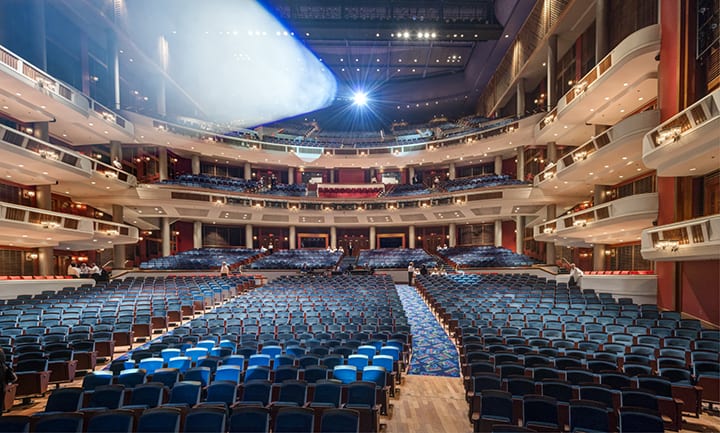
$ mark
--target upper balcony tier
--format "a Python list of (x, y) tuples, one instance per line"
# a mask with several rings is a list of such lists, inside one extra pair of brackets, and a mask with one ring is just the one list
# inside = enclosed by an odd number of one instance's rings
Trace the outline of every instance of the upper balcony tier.
[(716, 260), (720, 259), (720, 215), (708, 216), (650, 228), (642, 231), (641, 246), (641, 254), (645, 260), (662, 261)]
[(534, 226), (534, 240), (548, 242), (554, 242), (559, 245), (576, 246), (589, 246), (593, 244), (611, 244), (636, 241), (640, 238), (640, 234), (643, 229), (652, 226), (652, 221), (657, 218), (658, 206), (657, 193), (647, 193), (625, 197), (585, 209), (576, 213), (565, 215), (550, 221)]
[(402, 167), (424, 163), (441, 163), (445, 161), (460, 161), (472, 158), (480, 158), (507, 153), (518, 146), (532, 143), (532, 127), (543, 114), (537, 114), (481, 131), (470, 130), (466, 133), (443, 138), (409, 143), (390, 142), (383, 146), (364, 148), (354, 146), (349, 148), (315, 147), (269, 141), (245, 134), (241, 136), (225, 135), (159, 120), (133, 113), (126, 113), (136, 127), (136, 140), (140, 143), (156, 144), (192, 154), (201, 152), (206, 157), (233, 161), (301, 167), (363, 168), (386, 167)]
[(114, 140), (125, 142), (130, 141), (134, 138), (134, 127), (128, 120), (68, 85), (51, 76), (5, 48), (0, 46), (0, 90), (0, 112), (25, 123), (49, 122), (50, 133), (74, 145), (92, 144)]
[(27, 248), (42, 247), (52, 247), (69, 250), (94, 250), (102, 248), (108, 248), (118, 244), (133, 244), (139, 241), (139, 232), (137, 228), (123, 224), (66, 214), (8, 203), (0, 202), (0, 244)]
[(720, 88), (689, 107), (661, 124), (646, 134), (643, 141), (642, 158), (646, 166), (657, 170), (658, 176), (696, 176), (706, 174), (720, 168), (720, 104)]
[(642, 163), (642, 137), (657, 124), (660, 112), (651, 110), (639, 113), (623, 120), (604, 132), (581, 145), (538, 174), (534, 179), (534, 184), (548, 194), (560, 196), (587, 195), (594, 185), (612, 185), (637, 176), (650, 170)]
[(656, 24), (641, 29), (631, 34), (621, 42), (587, 74), (576, 83), (571, 90), (560, 98), (555, 109), (542, 118), (535, 126), (535, 136), (538, 142), (554, 141), (561, 144), (573, 144), (584, 139), (593, 132), (589, 125), (613, 125), (629, 114), (639, 109), (657, 97), (657, 73), (658, 63), (656, 59), (660, 46), (660, 27)]
[(25, 185), (52, 185), (53, 191), (64, 194), (71, 194), (75, 197), (92, 197), (99, 193), (112, 194), (137, 186), (137, 180), (134, 175), (75, 151), (43, 141), (32, 136), (0, 124), (0, 149), (4, 152), (0, 166), (6, 170), (6, 178), (11, 181)]

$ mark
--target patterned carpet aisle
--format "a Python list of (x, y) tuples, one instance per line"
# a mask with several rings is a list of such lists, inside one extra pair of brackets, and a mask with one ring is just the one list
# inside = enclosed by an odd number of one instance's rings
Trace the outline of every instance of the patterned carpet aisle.
[(410, 374), (459, 377), (458, 353), (454, 345), (423, 300), (413, 287), (406, 285), (396, 285), (397, 291), (407, 315), (413, 336), (413, 354), (410, 369)]

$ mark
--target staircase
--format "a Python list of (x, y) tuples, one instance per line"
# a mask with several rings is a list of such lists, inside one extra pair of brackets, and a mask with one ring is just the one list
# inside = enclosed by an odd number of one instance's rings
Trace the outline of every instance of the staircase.
[(350, 256), (346, 255), (344, 255), (339, 264), (340, 266), (340, 270), (345, 271), (348, 267), (351, 264), (354, 269), (357, 265), (357, 257)]

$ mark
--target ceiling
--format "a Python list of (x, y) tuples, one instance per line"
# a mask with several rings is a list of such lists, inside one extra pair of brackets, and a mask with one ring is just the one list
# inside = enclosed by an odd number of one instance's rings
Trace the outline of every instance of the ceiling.
[[(348, 0), (269, 0), (260, 3), (286, 30), (268, 27), (268, 38), (286, 32), (314, 55), (322, 70), (330, 73), (337, 86), (333, 97), (307, 109), (290, 99), (295, 113), (280, 110), (273, 120), (297, 117), (315, 120), (326, 130), (375, 130), (386, 127), (396, 120), (422, 124), (436, 116), (455, 118), (474, 113), (477, 99), (534, 5), (535, 0), (444, 0), (394, 0), (353, 2)], [(283, 59), (283, 52), (271, 49), (250, 59), (250, 39), (240, 39), (233, 45), (226, 45), (233, 36), (252, 35), (252, 23), (243, 25), (248, 19), (249, 3), (226, 0), (209, 0), (201, 2), (182, 0), (162, 1), (126, 0), (124, 54), (120, 67), (140, 78), (148, 70), (147, 61), (167, 72), (168, 100), (190, 102), (183, 115), (202, 117), (225, 122), (237, 120), (240, 126), (257, 126), (255, 118), (238, 115), (234, 118), (238, 99), (256, 106), (255, 112), (268, 112), (264, 119), (271, 119), (273, 110), (262, 105), (266, 100), (292, 98), (286, 90), (280, 97), (273, 96), (272, 89), (292, 81), (294, 73), (289, 69), (262, 94), (249, 93), (259, 87), (237, 91), (243, 85), (232, 79), (269, 59)], [(353, 91), (368, 92), (369, 109), (361, 113), (351, 109)], [(160, 67), (157, 43), (158, 35), (167, 39), (168, 66)], [(219, 82), (223, 80), (231, 82), (218, 92), (196, 84), (204, 81)], [(265, 83), (273, 83), (273, 72), (264, 72)], [(304, 88), (311, 77), (291, 85)], [(206, 66), (193, 74), (188, 73), (200, 64)], [(134, 51), (134, 64), (125, 63)], [(314, 67), (305, 60), (301, 69)], [(213, 49), (228, 46), (219, 53), (213, 53)], [(228, 98), (236, 104), (227, 106)], [(205, 45), (195, 45), (201, 39)]]

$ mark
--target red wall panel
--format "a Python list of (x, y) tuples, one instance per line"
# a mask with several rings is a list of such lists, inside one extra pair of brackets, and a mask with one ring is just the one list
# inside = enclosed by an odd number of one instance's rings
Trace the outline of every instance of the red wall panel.
[(512, 251), (516, 251), (516, 232), (515, 234), (516, 225), (514, 221), (502, 221), (502, 246)]
[(717, 326), (720, 326), (720, 291), (718, 287), (718, 280), (720, 276), (720, 260), (709, 260), (705, 261), (682, 262), (681, 279), (682, 290), (681, 303), (682, 301), (681, 311), (702, 320), (710, 322)]

